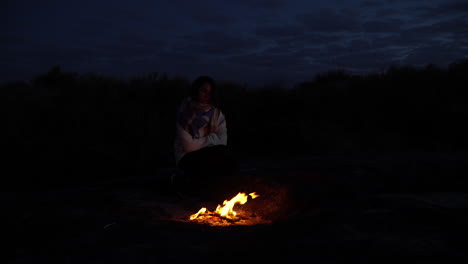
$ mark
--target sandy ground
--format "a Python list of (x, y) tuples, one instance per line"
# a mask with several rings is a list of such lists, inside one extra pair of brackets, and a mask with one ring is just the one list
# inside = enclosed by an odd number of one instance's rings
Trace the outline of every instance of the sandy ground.
[(170, 168), (162, 169), (155, 175), (125, 177), (87, 182), (61, 188), (23, 192), (1, 192), (7, 224), (13, 231), (6, 239), (13, 248), (9, 257), (10, 263), (150, 263), (219, 261), (223, 259), (242, 262), (277, 260), (319, 262), (341, 259), (391, 261), (411, 256), (430, 262), (437, 262), (449, 256), (466, 257), (466, 238), (468, 234), (468, 193), (464, 192), (466, 185), (466, 166), (462, 155), (440, 156), (425, 156), (384, 155), (372, 157), (315, 157), (283, 159), (250, 159), (242, 162), (241, 182), (225, 187), (226, 198), (231, 198), (236, 188), (256, 191), (262, 196), (247, 203), (242, 209), (256, 212), (272, 223), (249, 226), (216, 227), (192, 223), (186, 219), (203, 205), (213, 209), (224, 200), (219, 197), (199, 197), (187, 194), (177, 195), (169, 184)]

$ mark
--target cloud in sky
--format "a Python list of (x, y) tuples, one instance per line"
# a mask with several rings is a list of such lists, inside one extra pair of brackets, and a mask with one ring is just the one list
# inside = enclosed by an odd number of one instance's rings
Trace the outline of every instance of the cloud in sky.
[(359, 7), (364, 8), (374, 7), (378, 7), (383, 5), (383, 3), (379, 1), (367, 0), (364, 1), (359, 4)]
[(244, 52), (255, 49), (260, 46), (260, 40), (249, 36), (244, 36), (238, 33), (232, 32), (226, 32), (214, 30), (200, 32), (183, 36), (182, 41), (173, 46), (172, 49), (180, 52), (202, 54), (209, 56), (227, 55)]
[(327, 8), (319, 11), (305, 13), (297, 15), (297, 20), (305, 27), (310, 31), (319, 32), (343, 32), (356, 31), (358, 27), (359, 23), (359, 19), (358, 15), (352, 13), (342, 12), (344, 10), (339, 10)]
[(283, 7), (287, 5), (289, 1), (285, 0), (237, 0), (237, 2), (248, 6), (254, 8), (258, 8), (275, 9)]
[(60, 63), (65, 70), (88, 71), (96, 70), (119, 76), (132, 73), (162, 71), (192, 78), (197, 74), (217, 74), (216, 78), (238, 80), (240, 71), (246, 73), (249, 82), (261, 83), (271, 77), (273, 72), (282, 78), (300, 82), (316, 73), (331, 70), (337, 67), (350, 69), (359, 73), (376, 71), (395, 62), (421, 64), (435, 63), (445, 65), (456, 59), (466, 58), (468, 38), (468, 4), (463, 1), (376, 1), (372, 0), (356, 1), (257, 0), (227, 1), (222, 3), (213, 0), (197, 2), (185, 0), (137, 1), (133, 3), (117, 0), (110, 2), (76, 2), (47, 1), (40, 5), (33, 1), (20, 0), (6, 6), (0, 13), (8, 21), (1, 26), (0, 43), (3, 75), (1, 82), (14, 78), (30, 78), (32, 73), (43, 72), (56, 63)]

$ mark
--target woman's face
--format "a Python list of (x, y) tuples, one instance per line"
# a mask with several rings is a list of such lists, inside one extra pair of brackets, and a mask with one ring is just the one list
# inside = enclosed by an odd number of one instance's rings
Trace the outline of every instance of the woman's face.
[(211, 99), (211, 92), (212, 88), (210, 84), (208, 83), (204, 83), (200, 88), (198, 94), (198, 101), (201, 103), (206, 104), (210, 103)]

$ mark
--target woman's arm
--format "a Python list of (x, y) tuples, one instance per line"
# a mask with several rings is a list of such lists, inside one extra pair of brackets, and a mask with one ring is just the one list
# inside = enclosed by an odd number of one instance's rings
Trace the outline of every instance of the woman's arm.
[(227, 145), (227, 131), (225, 119), (225, 118), (221, 111), (220, 113), (217, 129), (214, 133), (210, 134), (209, 137), (211, 137), (210, 140), (211, 145)]
[(210, 140), (209, 136), (202, 137), (198, 138), (192, 138), (192, 136), (184, 129), (179, 125), (181, 124), (177, 124), (176, 132), (176, 136), (178, 137), (180, 142), (183, 149), (186, 153), (195, 151), (209, 145), (210, 141)]
[(204, 137), (194, 138), (184, 129), (182, 128), (180, 124), (177, 124), (176, 135), (179, 139), (181, 143), (183, 149), (185, 153), (192, 152), (198, 150), (207, 146), (218, 145), (227, 145), (227, 132), (226, 123), (223, 115), (221, 112), (220, 116), (217, 130), (214, 132)]

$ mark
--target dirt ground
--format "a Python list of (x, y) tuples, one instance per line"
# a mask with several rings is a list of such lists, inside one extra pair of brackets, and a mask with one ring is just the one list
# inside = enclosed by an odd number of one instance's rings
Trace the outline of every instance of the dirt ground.
[[(243, 262), (274, 260), (321, 262), (340, 259), (391, 261), (410, 256), (430, 262), (439, 262), (449, 256), (466, 257), (466, 244), (468, 216), (467, 169), (464, 155), (410, 155), (392, 154), (360, 157), (330, 156), (282, 158), (272, 159), (250, 158), (243, 160), (239, 176), (218, 190), (216, 194), (201, 197), (177, 192), (169, 183), (171, 168), (162, 168), (154, 175), (136, 175), (83, 182), (58, 188), (52, 187), (35, 191), (1, 192), (5, 216), (11, 235), (6, 237), (9, 245), (14, 245), (9, 257), (10, 263), (136, 263), (199, 262), (228, 260)], [(231, 198), (238, 191), (255, 191), (262, 196), (239, 207), (256, 213), (269, 220), (268, 224), (220, 227), (201, 225), (188, 221), (188, 217), (203, 206), (214, 208), (225, 199)]]

